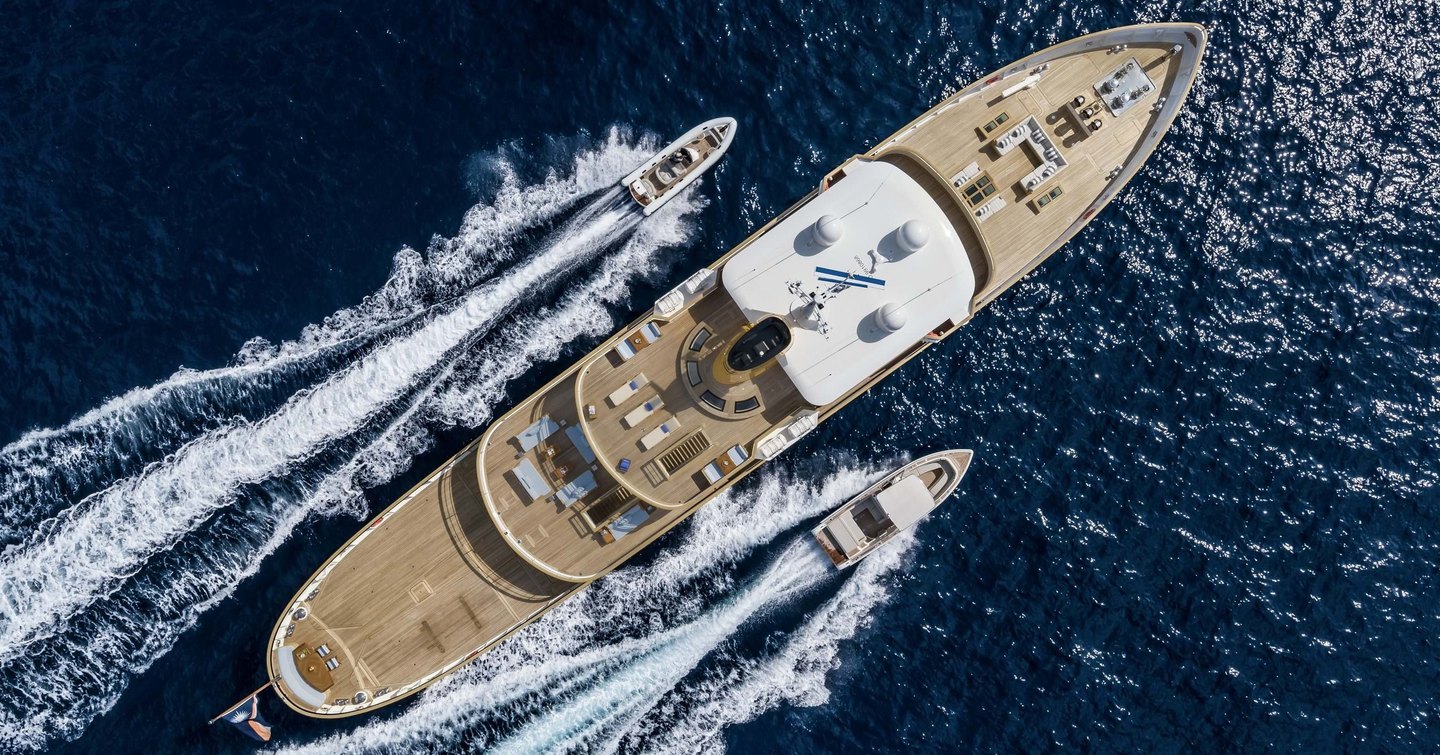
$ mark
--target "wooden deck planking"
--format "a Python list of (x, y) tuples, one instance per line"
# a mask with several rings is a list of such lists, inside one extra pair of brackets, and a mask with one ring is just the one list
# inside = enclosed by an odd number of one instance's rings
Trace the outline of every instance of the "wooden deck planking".
[[(713, 491), (699, 470), (736, 443), (746, 448), (799, 405), (799, 394), (778, 366), (757, 376), (754, 383), (762, 397), (761, 410), (725, 417), (703, 408), (691, 396), (683, 374), (690, 332), (701, 325), (710, 329), (715, 339), (733, 340), (747, 322), (723, 288), (717, 288), (661, 326), (662, 337), (623, 363), (610, 349), (595, 354), (581, 368), (500, 421), (485, 457), (484, 471), (495, 511), (529, 557), (559, 571), (575, 575), (598, 574), (633, 555), (647, 539), (639, 535), (652, 528), (666, 529)], [(629, 536), (609, 543), (589, 530), (579, 518), (581, 510), (620, 484), (658, 506), (643, 526)], [(526, 458), (531, 461), (556, 491), (563, 483), (549, 474), (555, 462), (568, 467), (567, 480), (589, 470), (598, 482), (596, 490), (579, 503), (566, 507), (548, 499), (526, 502), (509, 473)], [(712, 446), (656, 485), (647, 479), (644, 468), (688, 434), (703, 429)], [(584, 465), (563, 432), (580, 421), (581, 406), (595, 405), (598, 417), (585, 421), (593, 451), (612, 468), (628, 457), (632, 465), (622, 480), (608, 473), (607, 464)], [(541, 455), (543, 445), (523, 454), (511, 439), (544, 415), (565, 425), (548, 440), (564, 450), (552, 461)], [(671, 417), (679, 419), (680, 427), (667, 442), (647, 451), (641, 448), (639, 439)], [(619, 407), (610, 407), (605, 397), (640, 373), (650, 382)], [(619, 420), (645, 401), (659, 396), (665, 405), (632, 428), (625, 428)], [(582, 373), (585, 395), (577, 399), (573, 390)]]
[[(762, 408), (746, 414), (720, 413), (701, 406), (691, 395), (684, 373), (684, 362), (688, 357), (688, 336), (698, 324), (711, 330), (711, 339), (726, 343), (735, 339), (748, 322), (721, 285), (662, 327), (662, 338), (625, 363), (616, 364), (607, 353), (587, 367), (583, 402), (597, 405), (598, 417), (587, 424), (601, 454), (614, 465), (622, 458), (630, 458), (633, 466), (624, 483), (662, 506), (686, 506), (711, 487), (700, 474), (700, 468), (731, 446), (738, 444), (746, 447), (799, 406), (799, 394), (777, 363), (761, 373), (753, 381), (762, 399)], [(711, 442), (711, 448), (657, 485), (647, 480), (641, 469), (669, 449), (676, 440), (702, 428)], [(652, 383), (620, 408), (610, 408), (603, 398), (642, 372)], [(669, 441), (649, 451), (641, 450), (639, 439), (671, 416), (678, 418), (681, 428)], [(657, 393), (665, 406), (634, 429), (623, 428), (619, 420), (629, 411)], [(710, 358), (700, 360), (708, 378), (710, 362), (725, 349), (710, 347)]]
[[(978, 232), (991, 266), (989, 286), (1006, 286), (1014, 274), (1029, 268), (1107, 187), (1109, 170), (1125, 162), (1138, 146), (1145, 129), (1154, 116), (1146, 104), (1133, 108), (1117, 119), (1104, 112), (1102, 130), (1079, 139), (1072, 121), (1061, 113), (1061, 107), (1077, 94), (1084, 94), (1094, 103), (1093, 82), (1129, 56), (1135, 56), (1163, 92), (1173, 76), (1173, 65), (1162, 47), (1135, 47), (1118, 56), (1101, 49), (1057, 60), (1036, 86), (1001, 100), (999, 91), (986, 91), (961, 101), (903, 139), (897, 146), (878, 149), (880, 157), (888, 152), (913, 153), (946, 181), (974, 161), (989, 172), (1008, 205), (978, 225)], [(977, 128), (1004, 111), (1011, 117), (1005, 125), (1010, 127), (1033, 115), (1052, 136), (1071, 165), (1041, 186), (1041, 192), (1060, 185), (1065, 194), (1039, 211), (1018, 182), (1035, 166), (1022, 146), (1000, 157), (989, 145), (1005, 128), (983, 138)], [(954, 192), (950, 200), (964, 211), (974, 211)], [(994, 294), (977, 288), (977, 299), (990, 299)]]
[[(455, 662), (544, 608), (575, 585), (552, 580), (525, 563), (484, 529), (493, 530), (470, 481), (475, 473), (474, 454), (470, 454), (388, 518), (328, 575), (310, 606), (311, 617), (298, 623), (293, 644), (328, 645), (342, 664), (332, 672), (335, 684), (326, 697), (350, 697), (357, 691), (402, 686), (438, 667)], [(458, 545), (445, 519), (459, 519), (466, 541)], [(392, 564), (390, 568), (374, 569), (376, 563)]]

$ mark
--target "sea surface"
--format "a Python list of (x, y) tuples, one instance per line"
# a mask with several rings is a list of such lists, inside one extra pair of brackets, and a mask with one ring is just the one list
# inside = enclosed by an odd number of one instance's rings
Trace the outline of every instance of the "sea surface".
[[(1120, 24), (1173, 20), (1202, 21), (1212, 33), (1203, 74), (1169, 136), (1125, 192), (1068, 246), (963, 328), (620, 570), (445, 684), (372, 717), (318, 723), (262, 698), (280, 752), (552, 751), (1429, 752), (1440, 750), (1440, 241), (1440, 8), (1434, 1), (928, 2), (195, 3), (8, 2), (0, 16), (0, 748), (11, 752), (248, 752), (251, 742), (206, 720), (263, 681), (263, 645), (282, 602), (361, 523), (664, 291), (802, 196), (829, 170), (967, 82), (1050, 43)], [(829, 574), (800, 544), (817, 518), (900, 461), (951, 446), (978, 453), (958, 495), (903, 541), (843, 575)], [(721, 114), (740, 120), (735, 146), (691, 191), (643, 222), (605, 212), (606, 188), (666, 140)]]

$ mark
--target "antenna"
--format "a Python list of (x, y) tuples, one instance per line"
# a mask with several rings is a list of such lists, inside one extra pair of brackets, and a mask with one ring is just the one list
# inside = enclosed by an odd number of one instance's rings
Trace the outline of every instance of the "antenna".
[(786, 285), (789, 292), (800, 300), (804, 319), (813, 322), (817, 331), (823, 336), (829, 336), (830, 326), (823, 316), (823, 310), (826, 302), (835, 297), (837, 293), (846, 287), (842, 284), (833, 284), (825, 289), (817, 289), (813, 291), (807, 291), (802, 282), (793, 280)]
[[(811, 290), (806, 290), (806, 284), (798, 280), (790, 280), (786, 285), (788, 291), (800, 300), (800, 305), (795, 308), (803, 311), (803, 319), (813, 323), (816, 329), (821, 335), (828, 336), (831, 328), (822, 313), (826, 303), (835, 298), (841, 293), (850, 288), (864, 285), (851, 283), (860, 274), (852, 269), (844, 274), (843, 278), (828, 281), (828, 286)], [(856, 257), (856, 267), (864, 267), (863, 261)], [(831, 271), (828, 275), (839, 275)]]

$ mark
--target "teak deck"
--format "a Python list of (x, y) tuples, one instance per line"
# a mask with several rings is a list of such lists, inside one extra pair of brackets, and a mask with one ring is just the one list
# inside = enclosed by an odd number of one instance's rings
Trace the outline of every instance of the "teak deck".
[[(318, 704), (282, 681), (275, 687), (287, 704), (306, 715), (336, 717), (372, 710), (407, 697), (468, 662), (639, 551), (763, 462), (757, 443), (805, 410), (822, 420), (967, 320), (1073, 236), (1133, 177), (1172, 122), (1194, 79), (1204, 46), (1204, 29), (1186, 23), (1127, 27), (1072, 40), (1041, 51), (955, 93), (856, 160), (882, 160), (900, 167), (939, 204), (966, 247), (977, 282), (967, 318), (947, 323), (831, 405), (810, 407), (774, 361), (752, 374), (731, 374), (722, 363), (726, 349), (750, 324), (720, 283), (664, 317), (649, 310), (497, 421), (480, 437), (380, 515), (310, 577), (285, 609), (266, 648), (270, 677), (280, 677), (281, 656), (300, 645), (329, 651), (331, 683)], [(1157, 86), (1149, 101), (1114, 117), (1104, 110), (1101, 130), (1091, 133), (1064, 108), (1078, 93), (1095, 97), (1091, 84), (1133, 55)], [(999, 155), (993, 139), (1033, 115), (1069, 164), (1032, 193), (1019, 183), (1037, 164), (1027, 146)], [(990, 177), (1007, 206), (981, 221), (950, 180), (973, 162)], [(532, 501), (515, 469), (525, 461), (553, 492), (588, 473), (597, 485), (569, 507), (550, 495)], [(749, 457), (713, 484), (702, 471), (734, 446)], [(516, 436), (543, 417), (560, 428), (533, 449), (523, 450)], [(616, 346), (652, 322), (662, 335), (624, 360)], [(647, 384), (616, 407), (606, 397), (642, 373)], [(656, 396), (664, 406), (628, 428), (620, 419)], [(666, 420), (678, 420), (679, 428), (658, 445), (646, 449), (641, 442)], [(792, 207), (711, 266), (715, 270), (792, 211)], [(982, 137), (981, 125), (1004, 112), (1007, 124)], [(596, 459), (585, 459), (570, 429), (578, 427)], [(1039, 71), (1034, 85), (1005, 97), (1001, 92)], [(1064, 192), (1041, 209), (1035, 199), (1058, 184)], [(642, 514), (647, 518), (628, 532), (612, 520)], [(844, 164), (826, 176), (821, 190), (844, 179)], [(702, 330), (710, 334), (698, 350), (691, 347)]]

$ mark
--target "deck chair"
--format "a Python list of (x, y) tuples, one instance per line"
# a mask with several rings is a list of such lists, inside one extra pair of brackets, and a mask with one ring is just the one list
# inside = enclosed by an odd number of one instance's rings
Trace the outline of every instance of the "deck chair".
[(612, 407), (617, 408), (629, 400), (645, 385), (649, 382), (647, 377), (641, 373), (614, 391), (607, 397), (607, 401)]
[(519, 446), (523, 452), (527, 452), (534, 448), (551, 435), (560, 429), (560, 425), (547, 415), (542, 417), (515, 436), (514, 440)]
[(682, 426), (674, 416), (667, 420), (641, 438), (639, 442), (642, 448), (647, 451), (658, 447), (669, 439)]
[(657, 410), (664, 407), (661, 397), (658, 394), (654, 397), (646, 401), (640, 406), (634, 409), (623, 417), (621, 421), (625, 428), (633, 429), (641, 423)]
[(626, 340), (622, 340), (615, 346), (614, 350), (621, 360), (623, 362), (627, 361), (635, 356), (637, 352)]
[(556, 497), (564, 506), (568, 507), (580, 500), (596, 489), (597, 483), (593, 473), (587, 471), (567, 484), (557, 492)]

